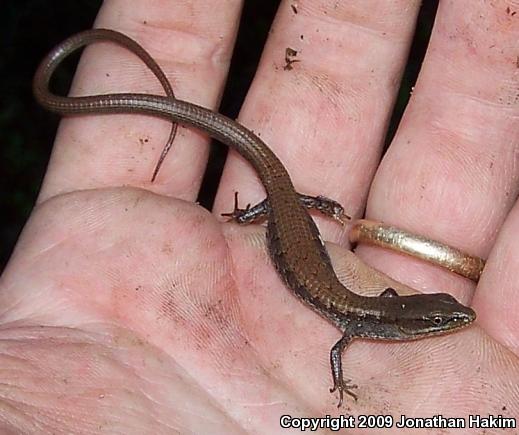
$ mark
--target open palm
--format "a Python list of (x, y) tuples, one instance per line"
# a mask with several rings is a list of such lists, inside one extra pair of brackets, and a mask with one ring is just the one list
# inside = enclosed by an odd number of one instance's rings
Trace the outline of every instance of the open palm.
[[(222, 223), (218, 213), (232, 209), (233, 190), (238, 190), (244, 203), (262, 200), (264, 193), (251, 168), (238, 155), (230, 154), (213, 214), (194, 204), (207, 156), (205, 135), (182, 127), (155, 184), (148, 182), (170, 126), (165, 121), (141, 116), (117, 115), (64, 119), (39, 200), (0, 282), (0, 365), (2, 369), (0, 427), (10, 432), (26, 432), (187, 433), (281, 432), (280, 415), (316, 416), (336, 413), (336, 396), (330, 395), (329, 350), (340, 333), (300, 302), (281, 284), (265, 251), (263, 229)], [(378, 3), (371, 13), (365, 1), (330, 2), (282, 2), (255, 79), (240, 116), (240, 122), (259, 133), (285, 163), (299, 192), (322, 194), (342, 202), (349, 214), (359, 215), (367, 202), (367, 216), (428, 236), (490, 259), (475, 294), (471, 283), (433, 267), (373, 248), (359, 248), (358, 254), (397, 279), (425, 292), (447, 291), (475, 307), (478, 324), (458, 334), (407, 343), (355, 342), (344, 356), (345, 371), (359, 386), (358, 399), (339, 412), (415, 416), (519, 415), (518, 239), (519, 211), (516, 205), (519, 159), (519, 112), (517, 102), (517, 17), (505, 7), (442, 2), (420, 79), (394, 142), (380, 164), (381, 144), (413, 31), (418, 5), (407, 2)], [(231, 54), (240, 8), (239, 2), (227, 2), (217, 10), (206, 0), (189, 2), (147, 2), (146, 9), (125, 9), (119, 1), (106, 1), (95, 26), (116, 29), (138, 40), (152, 54), (171, 79), (178, 98), (216, 108)], [(110, 43), (86, 49), (72, 92), (83, 95), (122, 91), (161, 93), (160, 86), (133, 55)], [(346, 246), (345, 229), (318, 218), (324, 238)], [(343, 248), (329, 247), (339, 276), (350, 256)], [(288, 46), (298, 52), (292, 69), (283, 69)]]

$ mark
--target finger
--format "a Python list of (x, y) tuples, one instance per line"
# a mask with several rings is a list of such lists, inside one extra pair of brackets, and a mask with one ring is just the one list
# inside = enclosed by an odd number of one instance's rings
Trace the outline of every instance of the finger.
[[(172, 149), (155, 183), (150, 185), (150, 179), (160, 153), (168, 138), (171, 124), (161, 119), (139, 115), (111, 115), (107, 116), (84, 116), (65, 119), (61, 124), (52, 157), (40, 197), (41, 201), (62, 192), (118, 185), (132, 185), (187, 199), (195, 199), (206, 160), (207, 137), (191, 130), (179, 129)], [(137, 3), (128, 9), (128, 2), (112, 0), (104, 3), (97, 18), (95, 27), (110, 28), (120, 31), (135, 39), (155, 58), (170, 80), (177, 97), (210, 107), (217, 106), (228, 67), (240, 10), (240, 1), (224, 2), (217, 8), (211, 7), (208, 0), (198, 0), (191, 2), (164, 2), (156, 0)], [(119, 92), (139, 92), (165, 94), (157, 80), (135, 55), (112, 43), (100, 43), (87, 49), (80, 63), (71, 92), (72, 96)]]
[[(454, 246), (474, 255), (487, 256), (497, 233), (517, 194), (518, 183), (517, 146), (519, 142), (518, 106), (516, 96), (518, 71), (516, 62), (518, 31), (512, 27), (513, 16), (507, 12), (506, 2), (469, 4), (465, 2), (442, 2), (438, 11), (428, 51), (411, 100), (394, 141), (382, 162), (373, 183), (368, 203), (367, 216)], [(405, 261), (399, 256), (370, 247), (369, 259), (377, 268), (389, 271), (397, 279), (429, 291), (447, 290), (455, 294), (473, 288), (469, 281), (420, 262)], [(358, 251), (368, 257), (368, 247)]]
[[(303, 2), (282, 2), (273, 25), (259, 68), (238, 120), (259, 134), (287, 167), (298, 191), (311, 195), (323, 195), (347, 204), (346, 212), (353, 216), (363, 208), (368, 185), (380, 155), (382, 140), (409, 46), (419, 2), (400, 1), (394, 2), (368, 2), (359, 0), (346, 2), (328, 2), (321, 0), (312, 0)], [(250, 167), (234, 154), (228, 159), (215, 208), (216, 212), (229, 211), (233, 190), (239, 190), (242, 201), (255, 203), (263, 199), (264, 193)], [(297, 50), (296, 61), (287, 69), (286, 48)], [(325, 239), (338, 239), (341, 228), (333, 224)]]
[(474, 306), (478, 313), (478, 322), (494, 339), (511, 349), (515, 354), (519, 355), (519, 305), (518, 291), (519, 285), (519, 277), (517, 272), (519, 268), (519, 203), (516, 203), (500, 232), (489, 258), (473, 301)]

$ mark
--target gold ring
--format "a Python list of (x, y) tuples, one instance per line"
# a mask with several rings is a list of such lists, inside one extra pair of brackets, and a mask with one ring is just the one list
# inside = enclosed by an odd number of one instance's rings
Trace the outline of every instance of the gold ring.
[(349, 233), (350, 242), (355, 243), (365, 243), (389, 249), (422, 259), (431, 263), (438, 265), (464, 277), (468, 278), (475, 282), (478, 282), (486, 261), (479, 257), (470, 255), (460, 250), (439, 242), (422, 236), (407, 232), (399, 228), (388, 225), (378, 222), (361, 219), (354, 223)]

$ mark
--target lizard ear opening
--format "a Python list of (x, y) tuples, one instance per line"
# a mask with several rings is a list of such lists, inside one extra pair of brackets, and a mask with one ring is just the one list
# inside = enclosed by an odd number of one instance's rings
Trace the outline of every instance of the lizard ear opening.
[(393, 297), (397, 297), (398, 295), (394, 289), (392, 288), (386, 288), (380, 295), (380, 297), (389, 297), (389, 298)]

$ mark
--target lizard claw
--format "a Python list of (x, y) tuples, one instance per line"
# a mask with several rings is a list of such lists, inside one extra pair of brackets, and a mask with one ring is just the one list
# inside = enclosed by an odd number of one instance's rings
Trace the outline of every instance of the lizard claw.
[(356, 401), (358, 400), (357, 395), (350, 390), (358, 388), (358, 386), (350, 383), (351, 381), (350, 379), (344, 380), (341, 379), (339, 382), (334, 382), (334, 386), (329, 389), (330, 393), (337, 391), (339, 392), (339, 401), (337, 406), (339, 409), (342, 405), (343, 401), (344, 392), (350, 396)]
[(245, 207), (247, 208), (243, 209), (239, 208), (238, 203), (238, 192), (236, 191), (234, 195), (234, 208), (232, 212), (222, 213), (221, 212), (221, 216), (230, 218), (226, 221), (229, 222), (233, 221), (236, 222), (241, 223), (242, 218), (250, 209), (251, 205), (250, 203)]
[(344, 209), (340, 203), (324, 196), (320, 195), (315, 197), (316, 203), (315, 207), (322, 212), (327, 215), (338, 221), (341, 225), (345, 225), (345, 220), (350, 220), (351, 218), (349, 215), (345, 214)]

